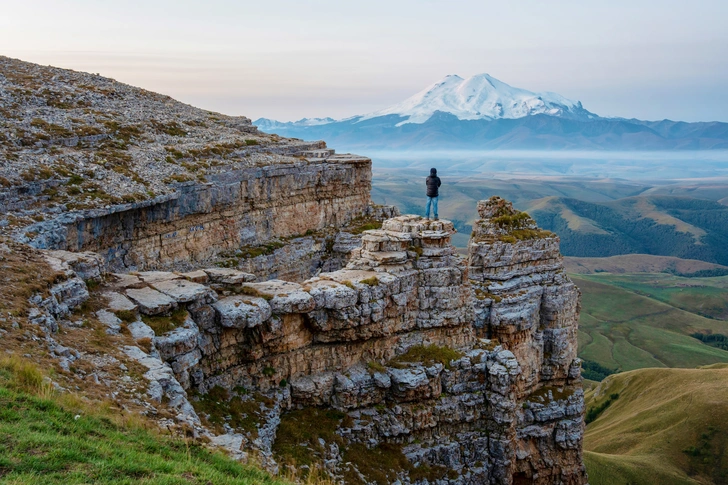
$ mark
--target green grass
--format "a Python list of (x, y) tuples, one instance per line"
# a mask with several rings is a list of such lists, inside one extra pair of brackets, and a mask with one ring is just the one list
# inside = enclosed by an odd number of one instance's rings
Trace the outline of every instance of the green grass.
[[(610, 376), (595, 388), (586, 393), (587, 408), (596, 409), (611, 401), (587, 427), (584, 441), (585, 459), (591, 485), (631, 484), (635, 485), (664, 484), (728, 483), (728, 364), (718, 364), (697, 369), (642, 369)], [(615, 394), (619, 394), (619, 399), (610, 399)]]
[(623, 275), (603, 274), (598, 276), (584, 276), (588, 279), (593, 277), (595, 281), (602, 282), (625, 289), (637, 294), (666, 303), (674, 307), (709, 318), (728, 320), (728, 277), (698, 278), (692, 278), (680, 277), (668, 274), (629, 274)]
[(343, 439), (336, 434), (336, 430), (346, 415), (342, 412), (330, 409), (326, 410), (310, 407), (306, 408), (289, 412), (281, 416), (281, 422), (276, 434), (276, 439), (273, 446), (273, 452), (281, 461), (299, 465), (313, 465), (322, 461), (325, 457), (326, 449), (320, 444), (319, 439), (323, 439), (327, 443), (335, 443), (342, 447)]
[(197, 443), (165, 435), (154, 425), (137, 416), (123, 416), (102, 405), (89, 405), (69, 394), (57, 395), (45, 381), (39, 369), (30, 362), (11, 357), (0, 360), (0, 482), (12, 484), (158, 484), (162, 485), (183, 484), (283, 484), (260, 470), (236, 462), (219, 452), (212, 451)]
[(689, 477), (668, 465), (664, 465), (653, 461), (617, 455), (608, 455), (584, 451), (584, 462), (586, 466), (590, 485), (652, 485), (656, 484), (665, 485), (696, 485), (702, 483)]
[(378, 286), (379, 284), (379, 280), (376, 276), (372, 276), (372, 277), (360, 280), (359, 283), (364, 284), (371, 286)]
[[(692, 367), (720, 362), (728, 362), (728, 351), (708, 345), (691, 336), (695, 333), (714, 334), (728, 334), (728, 322), (714, 318), (708, 318), (688, 310), (690, 298), (675, 298), (680, 289), (687, 289), (695, 293), (704, 290), (715, 303), (717, 291), (723, 291), (723, 285), (728, 285), (728, 278), (681, 278), (666, 274), (644, 274), (628, 275), (597, 274), (593, 275), (572, 275), (574, 281), (582, 289), (582, 307), (579, 336), (579, 357), (610, 369), (629, 370), (651, 367)], [(724, 297), (728, 305), (728, 293), (724, 293)], [(700, 298), (694, 297), (691, 301), (698, 302)], [(687, 288), (686, 280), (690, 281), (691, 287)]]
[(187, 317), (187, 309), (179, 307), (169, 315), (145, 316), (147, 315), (142, 316), (142, 320), (153, 329), (155, 335), (160, 336), (184, 324)]
[(382, 364), (378, 362), (374, 361), (368, 361), (367, 366), (368, 370), (372, 373), (376, 372), (380, 372), (381, 373), (386, 372), (386, 367)]

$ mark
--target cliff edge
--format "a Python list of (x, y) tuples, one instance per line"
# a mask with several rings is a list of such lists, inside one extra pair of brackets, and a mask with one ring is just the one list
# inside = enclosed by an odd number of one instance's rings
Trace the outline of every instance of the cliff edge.
[(224, 449), (239, 460), (258, 459), (271, 471), (293, 470), (298, 477), (323, 475), (341, 484), (585, 484), (586, 474), (582, 459), (584, 401), (576, 340), (580, 293), (564, 272), (558, 238), (498, 196), (481, 202), (465, 260), (452, 247), (453, 224), (447, 220), (433, 221), (370, 204), (371, 159), (354, 155), (338, 155), (321, 142), (310, 143), (258, 133), (246, 118), (217, 115), (101, 77), (0, 58), (2, 166), (0, 170), (0, 253), (6, 284), (0, 291), (0, 331), (6, 352), (32, 356), (55, 372), (48, 378), (58, 393), (79, 390), (90, 400), (149, 417), (161, 426)]

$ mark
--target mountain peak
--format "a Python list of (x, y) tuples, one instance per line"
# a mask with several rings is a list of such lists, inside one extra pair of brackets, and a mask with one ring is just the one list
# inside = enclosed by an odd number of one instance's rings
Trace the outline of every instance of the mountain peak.
[(363, 116), (361, 120), (394, 114), (407, 118), (399, 124), (412, 123), (424, 123), (438, 111), (451, 114), (462, 120), (493, 119), (512, 119), (539, 114), (572, 118), (588, 118), (594, 115), (583, 109), (580, 102), (567, 99), (557, 94), (548, 92), (538, 93), (510, 86), (487, 73), (482, 73), (466, 78), (456, 75), (449, 75), (402, 102), (392, 106)]

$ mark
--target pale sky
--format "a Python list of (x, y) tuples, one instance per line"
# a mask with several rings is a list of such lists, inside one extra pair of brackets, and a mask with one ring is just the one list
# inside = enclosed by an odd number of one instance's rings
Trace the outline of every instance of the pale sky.
[(172, 1), (154, 0), (0, 0), (0, 54), (29, 61), (92, 72), (169, 95), (199, 107), (234, 115), (292, 120), (307, 117), (345, 117), (377, 110), (400, 101), (450, 73), (465, 77), (485, 72), (509, 84), (534, 91), (553, 91), (580, 102), (598, 115), (693, 121), (728, 120), (728, 0), (514, 0), (509, 2), (484, 0), (368, 0), (360, 2), (341, 0)]

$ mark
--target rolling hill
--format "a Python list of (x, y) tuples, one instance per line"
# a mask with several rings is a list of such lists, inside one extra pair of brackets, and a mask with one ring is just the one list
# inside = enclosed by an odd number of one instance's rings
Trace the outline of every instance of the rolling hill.
[(570, 275), (582, 292), (582, 307), (579, 332), (579, 355), (585, 362), (593, 362), (606, 369), (625, 371), (649, 367), (691, 367), (716, 363), (728, 363), (728, 351), (704, 343), (691, 335), (728, 335), (728, 277), (704, 278), (685, 278), (667, 274), (596, 274), (592, 275)]
[(543, 228), (560, 234), (563, 253), (568, 256), (599, 257), (636, 253), (669, 256), (706, 261), (728, 266), (728, 207), (715, 201), (685, 197), (647, 195), (630, 197), (607, 202), (592, 202), (570, 198), (551, 197), (531, 202), (527, 210)]
[(728, 267), (698, 260), (684, 259), (668, 256), (657, 256), (645, 254), (628, 254), (599, 258), (575, 257), (566, 257), (564, 262), (565, 268), (568, 273), (584, 274), (607, 273), (623, 274), (628, 273), (667, 273), (682, 276), (690, 277), (721, 276), (728, 275)]
[(642, 369), (610, 376), (594, 389), (586, 393), (587, 413), (593, 420), (587, 425), (584, 442), (585, 462), (591, 485), (660, 485), (728, 484), (728, 364), (717, 364), (697, 369)]

